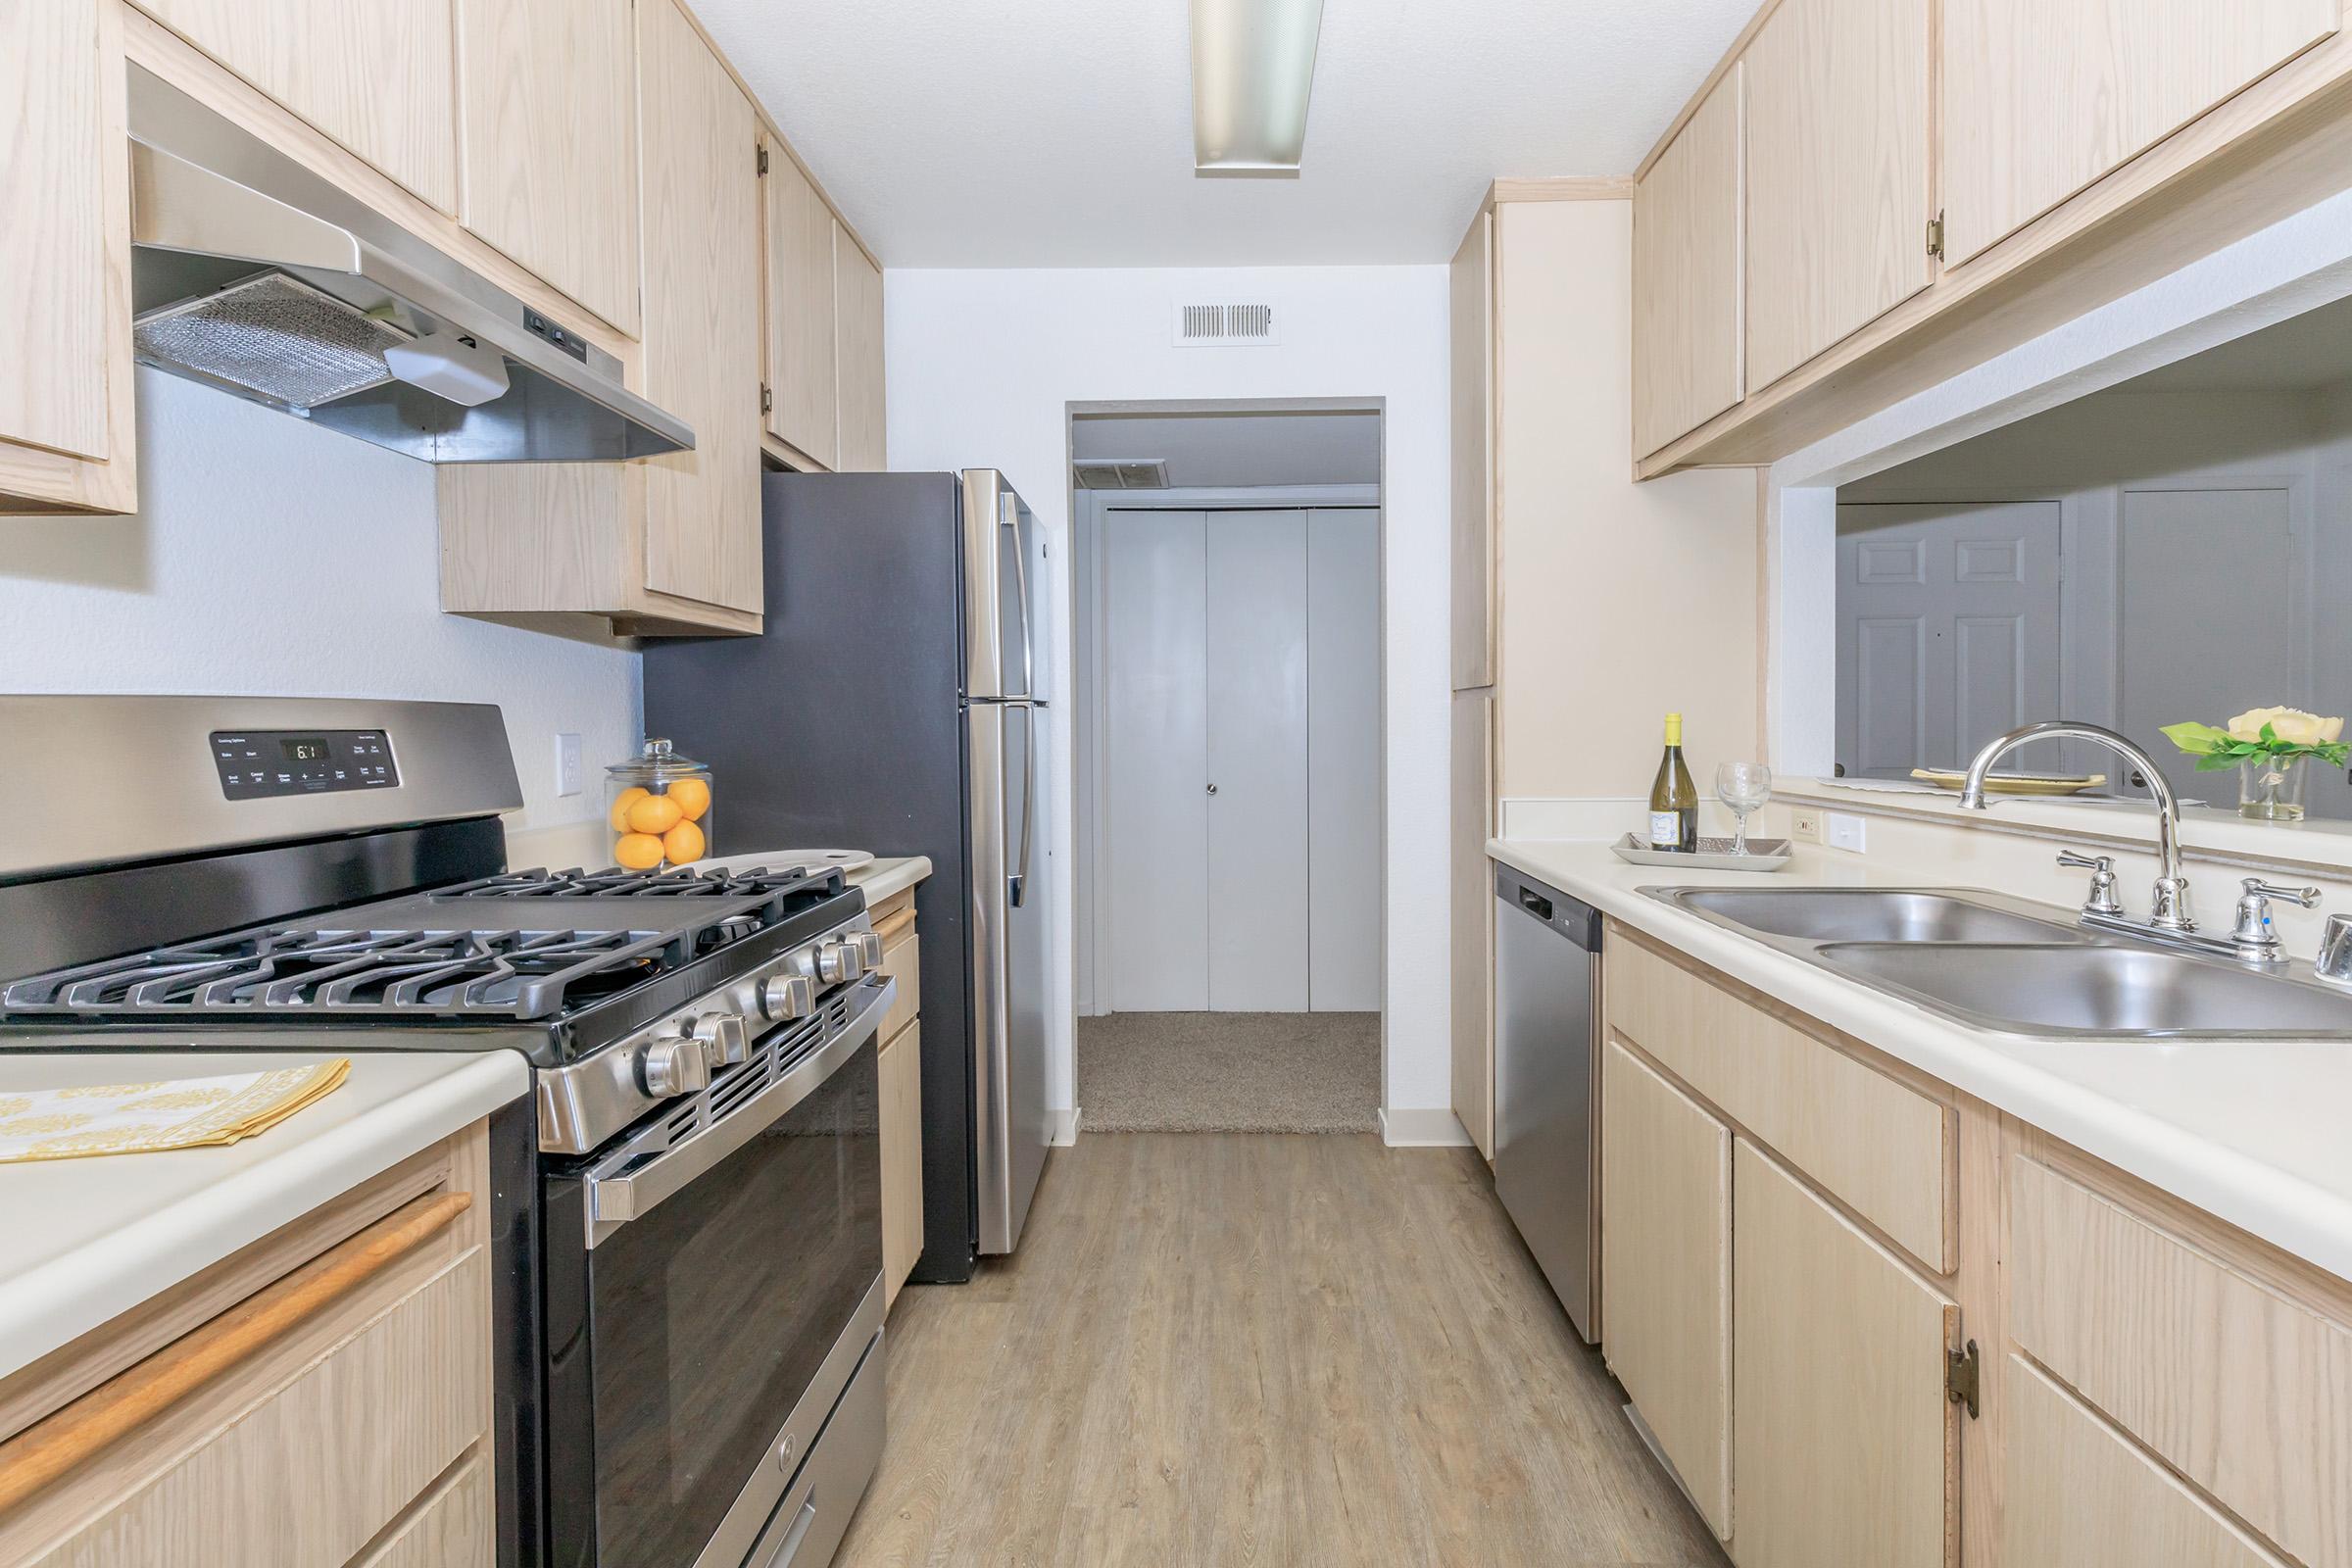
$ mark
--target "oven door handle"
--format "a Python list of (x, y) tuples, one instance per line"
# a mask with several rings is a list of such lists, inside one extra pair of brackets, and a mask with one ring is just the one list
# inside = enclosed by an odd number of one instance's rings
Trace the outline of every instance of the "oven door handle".
[(862, 983), (863, 1001), (839, 1034), (717, 1124), (622, 1175), (589, 1177), (584, 1185), (591, 1250), (619, 1226), (644, 1215), (781, 1119), (821, 1087), (877, 1030), (897, 996), (897, 978), (886, 976), (880, 984)]

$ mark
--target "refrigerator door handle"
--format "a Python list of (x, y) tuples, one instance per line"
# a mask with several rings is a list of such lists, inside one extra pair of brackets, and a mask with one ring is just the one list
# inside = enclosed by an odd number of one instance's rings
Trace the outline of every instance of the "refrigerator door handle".
[(1034, 645), (1032, 632), (1030, 593), (1026, 567), (1026, 537), (1020, 525), (1019, 503), (1015, 497), (1006, 494), (1000, 497), (1001, 526), (1012, 532), (1016, 594), (1020, 610), (1020, 623), (1023, 675), (1021, 696), (1035, 698), (1036, 691)]
[(1031, 708), (1023, 722), (1024, 742), (1022, 805), (1023, 808), (1017, 869), (1007, 880), (1008, 902), (1014, 908), (1022, 906), (1030, 870), (1033, 821), (1035, 814), (1034, 789), (1036, 778), (1036, 720), (1034, 705), (1023, 705)]

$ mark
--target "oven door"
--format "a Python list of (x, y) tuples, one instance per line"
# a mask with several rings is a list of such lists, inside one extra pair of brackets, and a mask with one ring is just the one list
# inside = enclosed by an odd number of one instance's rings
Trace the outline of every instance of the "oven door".
[(738, 1568), (882, 1321), (876, 1032), (896, 984), (877, 977), (829, 999), (819, 1016), (774, 1032), (691, 1101), (671, 1104), (611, 1147), (547, 1177), (549, 1541), (552, 1560), (564, 1568)]

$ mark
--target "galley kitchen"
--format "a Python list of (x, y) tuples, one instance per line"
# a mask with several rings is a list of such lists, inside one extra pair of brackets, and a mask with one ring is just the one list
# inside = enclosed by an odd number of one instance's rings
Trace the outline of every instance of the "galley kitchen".
[(18, 0), (0, 21), (0, 1568), (878, 1568), (885, 1564), (1924, 1568), (2352, 1568), (2352, 46), (2339, 0), (2029, 5), (2017, 0), (1478, 0), (1445, 14), (1288, 0), (882, 8), (746, 0)]

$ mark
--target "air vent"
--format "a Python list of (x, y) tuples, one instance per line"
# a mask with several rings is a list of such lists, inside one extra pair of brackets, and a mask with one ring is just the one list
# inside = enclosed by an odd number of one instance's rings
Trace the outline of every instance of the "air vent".
[(1184, 301), (1175, 305), (1174, 339), (1176, 346), (1268, 346), (1280, 343), (1276, 306), (1265, 300)]
[(1083, 460), (1072, 463), (1076, 488), (1088, 490), (1161, 490), (1169, 487), (1166, 460)]

